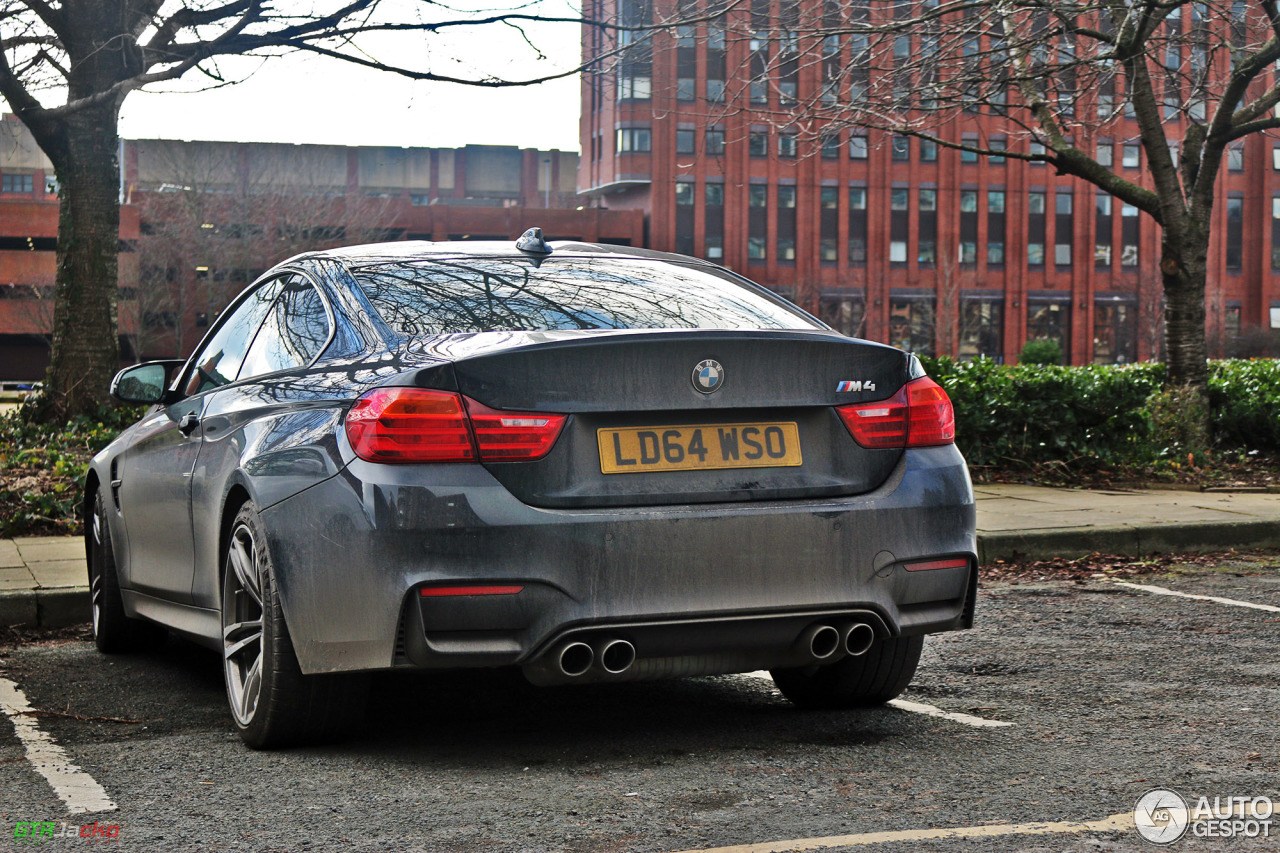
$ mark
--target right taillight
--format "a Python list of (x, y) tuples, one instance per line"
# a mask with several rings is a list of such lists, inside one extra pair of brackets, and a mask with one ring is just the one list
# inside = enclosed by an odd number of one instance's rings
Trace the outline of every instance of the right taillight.
[(873, 449), (935, 446), (953, 443), (955, 435), (954, 410), (945, 390), (930, 378), (924, 377), (905, 384), (896, 394), (886, 400), (840, 406), (835, 409), (856, 441), (862, 446)]
[(493, 410), (457, 393), (428, 389), (394, 387), (375, 389), (361, 396), (349, 410), (344, 424), (347, 436), (356, 455), (368, 461), (400, 463), (470, 461), (528, 461), (543, 457), (551, 449), (567, 418), (564, 414), (516, 412)]

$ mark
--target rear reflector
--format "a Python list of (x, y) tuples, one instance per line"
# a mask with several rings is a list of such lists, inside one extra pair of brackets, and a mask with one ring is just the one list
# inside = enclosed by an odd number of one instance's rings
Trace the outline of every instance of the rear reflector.
[(467, 461), (526, 461), (542, 458), (554, 444), (567, 418), (560, 414), (510, 412), (491, 409), (457, 393), (420, 388), (378, 388), (360, 397), (348, 412), (344, 427), (355, 454), (368, 461), (401, 463)]
[(835, 409), (859, 445), (873, 449), (935, 446), (953, 443), (955, 434), (954, 409), (945, 391), (930, 378), (924, 377), (905, 384), (895, 395), (885, 400), (841, 406)]
[(422, 597), (441, 597), (491, 595), (507, 595), (516, 594), (522, 591), (524, 587), (520, 585), (505, 585), (503, 586), (465, 586), (431, 587), (422, 588), (420, 592)]
[(904, 563), (903, 568), (907, 571), (921, 571), (941, 569), (960, 568), (965, 568), (969, 564), (967, 558), (956, 558), (952, 559), (945, 559), (908, 563)]

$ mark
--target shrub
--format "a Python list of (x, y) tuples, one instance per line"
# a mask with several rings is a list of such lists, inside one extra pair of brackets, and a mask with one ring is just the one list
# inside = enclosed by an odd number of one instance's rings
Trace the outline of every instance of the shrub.
[(1025, 365), (1003, 366), (986, 359), (964, 362), (942, 358), (925, 360), (928, 372), (948, 391), (957, 412), (957, 443), (971, 466), (1024, 470), (1053, 463), (1093, 468), (1140, 462), (1150, 457), (1150, 419), (1144, 403), (1160, 386), (1164, 373), (1162, 364), (1070, 367)]
[(1269, 451), (1280, 450), (1280, 362), (1269, 359), (1252, 360), (1228, 360), (1211, 362), (1208, 389), (1211, 429), (1216, 442), (1220, 447)]
[(134, 407), (104, 408), (92, 417), (79, 416), (60, 428), (32, 422), (33, 411), (25, 407), (0, 416), (0, 535), (9, 536), (43, 533), (74, 533), (78, 530), (81, 488), (89, 459), (119, 434), (125, 426), (140, 417), (142, 410)]
[(1019, 363), (1025, 365), (1061, 365), (1063, 361), (1063, 353), (1061, 347), (1056, 341), (1047, 339), (1027, 340), (1019, 356)]

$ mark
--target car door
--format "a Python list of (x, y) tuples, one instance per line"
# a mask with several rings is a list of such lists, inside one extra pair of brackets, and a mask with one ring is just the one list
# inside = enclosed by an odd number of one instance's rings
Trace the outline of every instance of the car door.
[(122, 584), (133, 591), (184, 603), (189, 602), (194, 566), (194, 553), (191, 510), (191, 480), (203, 436), (200, 421), (210, 393), (235, 379), (257, 331), (282, 286), (281, 279), (272, 279), (244, 293), (204, 339), (173, 385), (185, 394), (182, 400), (154, 410), (141, 422), (136, 440), (122, 456), (118, 470), (122, 512), (129, 543), (129, 565), (122, 575)]
[(332, 339), (334, 327), (332, 314), (316, 287), (303, 275), (293, 274), (282, 278), (283, 284), (245, 356), (234, 385), (212, 392), (202, 414), (203, 439), (192, 479), (192, 512), (196, 553), (207, 557), (194, 577), (192, 594), (195, 605), (215, 607), (220, 595), (217, 566), (208, 564), (208, 556), (219, 553), (221, 511), (228, 481), (244, 459), (264, 443), (270, 443), (279, 429), (288, 428), (290, 414), (315, 395), (298, 369), (312, 365)]

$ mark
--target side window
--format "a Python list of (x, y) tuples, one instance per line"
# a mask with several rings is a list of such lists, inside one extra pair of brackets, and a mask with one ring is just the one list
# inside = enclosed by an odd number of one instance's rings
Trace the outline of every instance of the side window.
[(192, 395), (229, 383), (237, 377), (251, 341), (284, 283), (283, 279), (277, 278), (265, 283), (247, 296), (219, 326), (216, 332), (201, 348), (193, 360), (193, 370), (185, 379), (185, 394)]
[(289, 278), (267, 315), (266, 319), (248, 351), (238, 377), (242, 379), (309, 364), (328, 340), (330, 328), (329, 319), (322, 300), (315, 287), (304, 279), (297, 276)]

